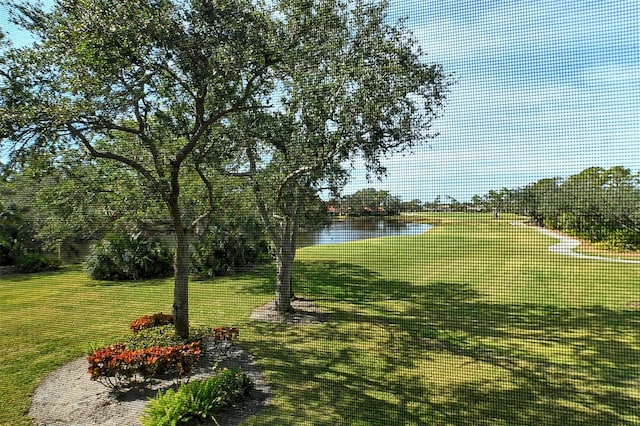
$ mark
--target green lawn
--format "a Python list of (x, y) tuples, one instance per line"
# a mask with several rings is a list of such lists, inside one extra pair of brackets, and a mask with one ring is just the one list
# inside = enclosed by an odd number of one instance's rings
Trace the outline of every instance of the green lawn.
[[(247, 317), (252, 308), (272, 298), (273, 267), (266, 267), (239, 277), (191, 283), (192, 322), (241, 326), (241, 342), (255, 357), (273, 385), (274, 395), (271, 406), (249, 421), (250, 425), (306, 424), (310, 425), (429, 424), (476, 425), (619, 425), (640, 423), (640, 309), (631, 302), (640, 301), (640, 265), (609, 263), (558, 256), (545, 249), (555, 241), (531, 229), (509, 225), (509, 217), (493, 220), (487, 215), (445, 214), (428, 216), (437, 226), (422, 236), (379, 239), (299, 250), (295, 277), (297, 294), (313, 298), (329, 315), (325, 324), (299, 327), (251, 322)], [(110, 285), (91, 282), (78, 270), (24, 277), (5, 277), (0, 280), (0, 416), (7, 424), (29, 424), (23, 413), (28, 409), (30, 393), (47, 372), (82, 353), (90, 342), (111, 342), (127, 331), (128, 322), (140, 315), (170, 309), (172, 289), (171, 280)]]

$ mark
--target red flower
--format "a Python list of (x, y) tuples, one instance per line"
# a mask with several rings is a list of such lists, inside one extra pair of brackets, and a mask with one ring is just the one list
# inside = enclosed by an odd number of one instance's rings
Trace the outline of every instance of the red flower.
[(143, 316), (131, 322), (130, 326), (131, 330), (135, 333), (143, 329), (164, 325), (173, 324), (173, 316), (170, 314), (165, 314), (161, 312), (151, 315)]

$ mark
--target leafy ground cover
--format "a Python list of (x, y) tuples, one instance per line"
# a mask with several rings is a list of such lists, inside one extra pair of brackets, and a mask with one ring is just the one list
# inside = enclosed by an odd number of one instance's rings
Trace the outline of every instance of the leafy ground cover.
[[(312, 425), (418, 424), (489, 425), (638, 424), (640, 415), (640, 265), (609, 263), (558, 256), (545, 249), (555, 241), (529, 228), (510, 226), (511, 216), (493, 220), (487, 215), (443, 214), (423, 218), (439, 225), (422, 236), (377, 239), (330, 246), (310, 247), (299, 251), (295, 277), (297, 294), (315, 299), (328, 315), (326, 323), (303, 326), (250, 322), (249, 311), (272, 298), (274, 270), (268, 266), (240, 276), (192, 283), (192, 321), (207, 324), (234, 324), (243, 328), (241, 344), (250, 350), (274, 387), (273, 404), (247, 423), (253, 425), (307, 424)], [(5, 319), (0, 323), (0, 418), (8, 424), (29, 424), (24, 415), (37, 382), (58, 365), (84, 353), (89, 342), (110, 343), (118, 338), (132, 316), (169, 309), (172, 287), (171, 279), (119, 284), (90, 282), (78, 269), (60, 272), (0, 278), (0, 311)]]

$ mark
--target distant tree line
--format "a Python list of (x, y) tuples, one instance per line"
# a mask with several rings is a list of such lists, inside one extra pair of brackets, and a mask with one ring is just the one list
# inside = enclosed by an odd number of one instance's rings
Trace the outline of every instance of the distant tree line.
[(565, 179), (557, 178), (545, 178), (521, 188), (493, 190), (481, 197), (475, 196), (474, 200), (485, 205), (498, 215), (502, 212), (510, 212), (528, 216), (533, 224), (558, 230), (580, 237), (605, 248), (620, 250), (640, 250), (640, 175), (632, 173), (630, 169), (619, 166), (608, 168), (591, 167)]
[(475, 204), (468, 202), (461, 202), (450, 196), (436, 196), (432, 202), (424, 202), (419, 199), (413, 199), (409, 201), (403, 201), (400, 196), (392, 195), (389, 191), (383, 190), (378, 190), (371, 188), (367, 188), (356, 191), (355, 193), (330, 200), (327, 204), (328, 211), (330, 215), (366, 216), (390, 216), (410, 212), (426, 212), (424, 211), (442, 212), (484, 211), (484, 207), (481, 203)]
[(353, 194), (331, 200), (328, 205), (328, 210), (330, 214), (334, 214), (356, 216), (385, 216), (398, 214), (402, 208), (401, 198), (391, 195), (388, 191), (382, 190), (377, 190), (372, 188), (368, 188), (357, 191)]

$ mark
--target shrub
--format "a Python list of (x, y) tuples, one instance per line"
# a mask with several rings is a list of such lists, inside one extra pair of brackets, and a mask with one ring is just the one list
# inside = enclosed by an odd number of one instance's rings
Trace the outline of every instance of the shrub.
[(165, 325), (142, 329), (124, 342), (127, 348), (133, 350), (156, 346), (169, 346), (183, 344), (183, 343), (199, 342), (203, 351), (206, 347), (205, 339), (213, 334), (211, 329), (206, 327), (194, 327), (190, 328), (189, 337), (188, 341), (186, 342), (176, 334), (174, 325)]
[(13, 254), (13, 248), (10, 241), (1, 239), (3, 238), (0, 235), (0, 266), (13, 265), (15, 262)]
[(152, 377), (165, 374), (175, 374), (182, 375), (190, 373), (194, 365), (199, 359), (201, 352), (199, 341), (172, 346), (156, 346), (135, 350), (128, 349), (123, 342), (112, 346), (95, 350), (87, 358), (89, 365), (88, 372), (93, 380), (98, 381), (116, 391), (120, 387), (129, 385), (139, 377), (147, 380)]
[(177, 391), (169, 390), (165, 393), (159, 392), (157, 396), (150, 400), (141, 419), (144, 426), (176, 425), (198, 419), (203, 420), (210, 419), (216, 413), (247, 395), (253, 387), (253, 383), (250, 377), (236, 369), (224, 369), (217, 375), (206, 380), (190, 382), (181, 386)]
[(232, 327), (225, 326), (219, 327), (214, 328), (214, 337), (216, 341), (231, 341), (239, 335), (239, 329), (236, 327)]
[(205, 240), (193, 243), (191, 248), (190, 269), (195, 279), (201, 279), (231, 274), (236, 271), (251, 265), (269, 262), (271, 258), (268, 244), (264, 238), (251, 238), (241, 233), (226, 231), (219, 229)]
[(640, 247), (640, 233), (636, 231), (623, 229), (618, 229), (608, 233), (603, 241), (595, 244), (597, 247), (614, 251), (637, 251)]
[(35, 252), (22, 254), (16, 258), (15, 265), (16, 271), (22, 273), (31, 273), (55, 270), (61, 268), (61, 263), (59, 260), (50, 258), (43, 254)]
[(85, 270), (91, 278), (105, 280), (138, 280), (170, 275), (173, 269), (173, 256), (169, 249), (157, 239), (149, 239), (140, 234), (129, 236), (110, 236), (93, 246), (85, 264)]
[(141, 317), (130, 323), (131, 330), (135, 333), (139, 332), (140, 330), (150, 328), (164, 325), (173, 324), (173, 316), (170, 314), (164, 314), (161, 312), (155, 314)]
[(34, 236), (33, 224), (26, 218), (26, 209), (18, 207), (14, 205), (4, 206), (0, 202), (0, 266), (14, 265), (17, 261), (24, 253), (37, 247), (37, 242)]

